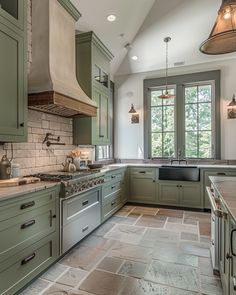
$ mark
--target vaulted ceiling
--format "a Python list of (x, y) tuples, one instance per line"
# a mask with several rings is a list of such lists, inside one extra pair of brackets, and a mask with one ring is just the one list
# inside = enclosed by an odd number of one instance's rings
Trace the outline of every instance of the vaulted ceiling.
[[(115, 56), (111, 65), (112, 75), (127, 74), (148, 71), (163, 69), (165, 66), (165, 45), (163, 38), (169, 35), (172, 39), (169, 45), (169, 67), (182, 66), (177, 64), (191, 65), (212, 61), (216, 62), (223, 59), (236, 58), (236, 53), (213, 56), (202, 54), (199, 50), (199, 46), (208, 36), (214, 23), (222, 0), (101, 0), (97, 1), (91, 0), (71, 0), (82, 14), (82, 16), (77, 24), (77, 30), (82, 31), (86, 31), (93, 30)], [(106, 18), (108, 14), (115, 14), (117, 17), (116, 21), (109, 23)], [(131, 60), (133, 55), (139, 56), (137, 61)], [(130, 46), (125, 46), (129, 42)]]

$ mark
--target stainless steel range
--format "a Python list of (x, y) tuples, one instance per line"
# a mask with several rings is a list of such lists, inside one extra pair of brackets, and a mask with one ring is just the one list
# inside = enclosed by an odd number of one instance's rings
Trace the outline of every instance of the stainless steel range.
[(104, 177), (105, 179), (104, 173), (100, 172), (100, 170), (90, 170), (88, 171), (80, 171), (72, 173), (60, 171), (55, 171), (43, 173), (36, 174), (35, 176), (40, 178), (41, 180), (48, 181), (52, 181), (61, 182), (61, 186), (60, 195), (61, 198), (68, 198), (74, 195), (82, 192), (102, 184), (103, 182), (104, 184)]
[(60, 250), (61, 254), (67, 251), (101, 224), (101, 185), (104, 183), (105, 175), (98, 170), (85, 171), (72, 173), (55, 171), (46, 173), (38, 174), (37, 175), (41, 180), (48, 181), (55, 181), (61, 183), (60, 194)]

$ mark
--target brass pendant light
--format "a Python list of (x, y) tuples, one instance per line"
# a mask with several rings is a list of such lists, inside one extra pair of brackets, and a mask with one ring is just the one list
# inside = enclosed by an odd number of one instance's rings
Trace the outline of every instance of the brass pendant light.
[(176, 96), (174, 95), (169, 93), (168, 90), (168, 42), (172, 41), (170, 37), (166, 37), (165, 36), (164, 41), (166, 44), (166, 70), (165, 83), (166, 81), (165, 89), (164, 93), (161, 95), (157, 97), (163, 99), (168, 99), (173, 98)]
[(208, 39), (203, 42), (200, 46), (200, 52), (211, 55), (223, 54), (232, 52), (236, 51), (236, 0), (222, 0), (221, 6), (218, 12), (218, 16), (211, 32)]

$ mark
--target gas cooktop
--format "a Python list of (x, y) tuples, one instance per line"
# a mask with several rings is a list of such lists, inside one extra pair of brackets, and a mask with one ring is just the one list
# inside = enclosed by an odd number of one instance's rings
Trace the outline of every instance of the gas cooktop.
[(83, 177), (92, 175), (100, 172), (100, 170), (96, 169), (93, 170), (86, 170), (73, 172), (57, 171), (50, 171), (48, 172), (35, 174), (34, 176), (39, 178), (43, 181), (66, 181), (74, 179), (83, 178)]

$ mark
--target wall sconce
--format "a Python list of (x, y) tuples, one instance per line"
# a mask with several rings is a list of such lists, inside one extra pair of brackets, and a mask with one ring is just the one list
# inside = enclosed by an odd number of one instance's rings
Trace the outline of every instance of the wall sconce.
[(233, 95), (232, 100), (228, 105), (227, 107), (228, 107), (227, 111), (228, 119), (236, 119), (236, 104), (235, 95)]
[(131, 119), (131, 123), (134, 124), (135, 124), (139, 123), (139, 115), (134, 108), (134, 106), (135, 105), (131, 104), (131, 107), (128, 113), (131, 113), (132, 114)]

